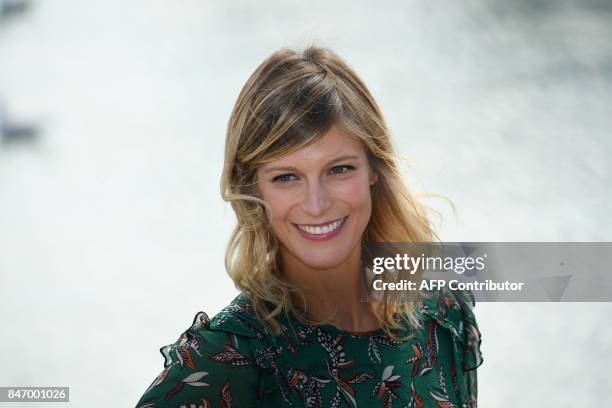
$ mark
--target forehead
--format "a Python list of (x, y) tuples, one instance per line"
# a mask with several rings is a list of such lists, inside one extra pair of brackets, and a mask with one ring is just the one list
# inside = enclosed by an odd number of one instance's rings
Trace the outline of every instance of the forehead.
[(268, 167), (280, 165), (292, 165), (318, 162), (325, 163), (339, 156), (350, 155), (355, 155), (360, 157), (365, 155), (365, 151), (360, 141), (346, 133), (336, 126), (333, 126), (322, 138), (311, 144), (275, 160), (265, 164), (261, 168), (265, 170)]

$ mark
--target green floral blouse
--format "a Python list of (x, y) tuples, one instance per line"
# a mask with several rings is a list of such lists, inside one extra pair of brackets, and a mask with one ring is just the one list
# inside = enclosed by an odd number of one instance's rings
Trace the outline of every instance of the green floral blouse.
[[(192, 325), (175, 342), (159, 349), (165, 359), (164, 368), (137, 403), (137, 408), (170, 407), (193, 408), (228, 407), (399, 407), (418, 408), (422, 407), (465, 408), (476, 407), (477, 387), (476, 368), (483, 362), (480, 350), (481, 336), (473, 313), (474, 299), (471, 292), (445, 290), (419, 302), (417, 306), (417, 316), (422, 324), (415, 337), (406, 343), (395, 342), (380, 329), (368, 332), (352, 332), (339, 329), (331, 325), (305, 325), (289, 314), (279, 318), (283, 331), (282, 335), (274, 335), (257, 320), (248, 297), (239, 295), (211, 320), (204, 311), (197, 314)], [(396, 333), (402, 336), (412, 333), (405, 329)]]

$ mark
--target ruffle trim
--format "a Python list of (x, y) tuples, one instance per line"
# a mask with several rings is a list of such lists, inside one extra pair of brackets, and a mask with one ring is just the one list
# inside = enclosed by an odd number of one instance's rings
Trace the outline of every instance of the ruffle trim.
[[(280, 381), (277, 366), (287, 364), (283, 361), (286, 357), (282, 347), (270, 347), (265, 340), (270, 338), (266, 329), (255, 319), (250, 303), (247, 298), (240, 294), (227, 306), (211, 319), (206, 312), (202, 311), (197, 312), (190, 327), (182, 333), (174, 343), (163, 346), (159, 350), (165, 360), (164, 365), (166, 369), (180, 361), (182, 357), (180, 349), (187, 346), (190, 342), (206, 337), (206, 332), (214, 331), (227, 333), (233, 337), (236, 345), (238, 340), (234, 335), (245, 337), (248, 345), (240, 348), (239, 352), (243, 354), (259, 367), (265, 370), (266, 374), (260, 377), (259, 392), (268, 393), (284, 385)], [(159, 383), (161, 376), (149, 387), (151, 387)], [(248, 339), (257, 339), (252, 341)]]
[(442, 290), (431, 292), (425, 292), (426, 297), (421, 300), (416, 312), (417, 318), (424, 321), (432, 319), (436, 321), (439, 325), (449, 330), (454, 339), (457, 340), (462, 350), (462, 362), (464, 371), (474, 370), (483, 363), (482, 353), (480, 348), (481, 344), (481, 333), (478, 327), (473, 309), (476, 305), (472, 291), (442, 289)]
[(164, 363), (164, 367), (167, 368), (174, 364), (176, 360), (180, 360), (182, 357), (178, 352), (179, 348), (186, 346), (191, 341), (198, 336), (200, 331), (208, 329), (210, 322), (208, 315), (204, 312), (200, 311), (195, 316), (191, 326), (181, 334), (175, 342), (161, 347), (159, 350), (165, 360)]

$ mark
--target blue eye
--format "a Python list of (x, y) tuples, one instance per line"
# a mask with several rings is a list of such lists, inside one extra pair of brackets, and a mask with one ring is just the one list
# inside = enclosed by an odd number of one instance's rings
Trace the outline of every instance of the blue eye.
[[(346, 165), (337, 166), (333, 167), (330, 171), (331, 171), (333, 175), (341, 175), (355, 170), (355, 166)], [(297, 176), (291, 174), (284, 174), (274, 177), (271, 182), (279, 182), (283, 183), (293, 181), (295, 181), (289, 178)], [(341, 171), (335, 171), (339, 169)]]
[(284, 179), (287, 177), (291, 177), (294, 175), (290, 174), (285, 174), (277, 176), (272, 179), (272, 182), (276, 182), (279, 181), (283, 182), (292, 181), (290, 180)]
[(346, 171), (336, 172), (333, 173), (336, 174), (342, 174), (347, 173), (354, 170), (355, 169), (353, 166), (347, 165), (343, 165), (341, 166), (337, 166), (332, 168), (332, 171), (336, 169), (347, 169)]

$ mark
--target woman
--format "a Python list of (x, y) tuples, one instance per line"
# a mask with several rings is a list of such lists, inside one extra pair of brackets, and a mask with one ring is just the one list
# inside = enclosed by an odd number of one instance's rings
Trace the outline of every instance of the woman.
[(473, 297), (463, 293), (443, 292), (411, 302), (388, 301), (360, 302), (362, 248), (366, 242), (432, 242), (436, 238), (422, 205), (413, 198), (398, 171), (395, 151), (381, 113), (373, 97), (353, 70), (329, 49), (310, 47), (301, 53), (288, 49), (278, 50), (258, 67), (241, 91), (229, 121), (221, 189), (223, 199), (231, 203), (238, 220), (226, 252), (226, 268), (241, 293), (212, 320), (202, 311), (175, 343), (160, 349), (166, 360), (164, 369), (141, 397), (137, 407), (277, 407), (294, 406), (317, 407), (476, 407), (476, 368), (481, 364), (480, 335), (472, 312)]

